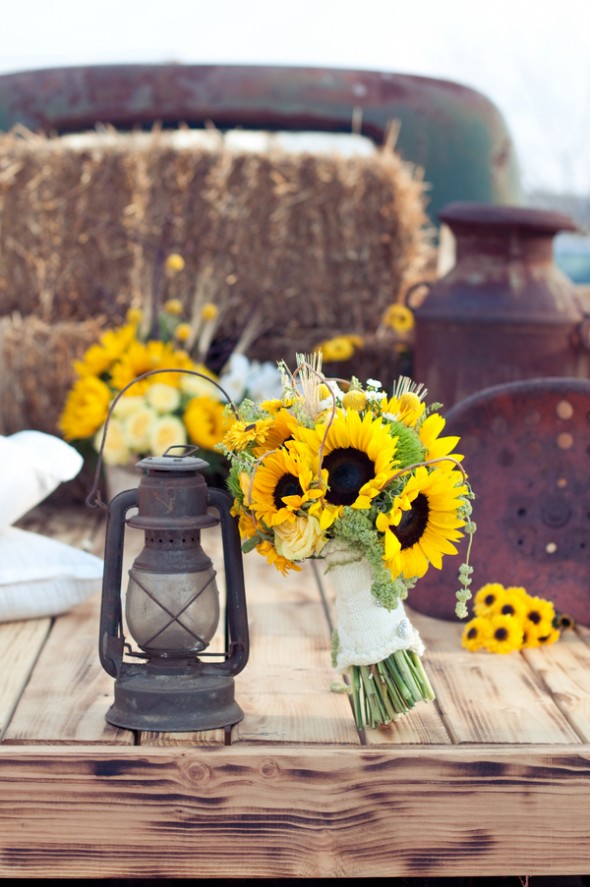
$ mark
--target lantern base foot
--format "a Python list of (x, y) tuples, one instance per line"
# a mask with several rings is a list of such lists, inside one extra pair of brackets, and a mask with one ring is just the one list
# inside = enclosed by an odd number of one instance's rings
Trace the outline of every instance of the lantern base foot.
[(160, 732), (191, 732), (216, 729), (231, 726), (241, 721), (244, 715), (234, 698), (234, 679), (230, 676), (206, 676), (196, 673), (153, 675), (140, 666), (129, 666), (115, 682), (114, 702), (106, 715), (107, 722), (115, 726), (133, 730)]

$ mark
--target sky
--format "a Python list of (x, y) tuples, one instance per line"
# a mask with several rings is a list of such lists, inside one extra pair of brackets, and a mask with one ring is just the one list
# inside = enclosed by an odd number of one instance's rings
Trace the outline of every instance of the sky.
[(83, 0), (4, 0), (0, 37), (0, 73), (76, 65), (125, 63), (248, 64), (304, 65), (404, 73), (452, 80), (480, 91), (495, 104), (503, 116), (515, 142), (524, 188), (590, 196), (590, 0), (404, 0), (186, 0), (103, 0), (91, 4)]

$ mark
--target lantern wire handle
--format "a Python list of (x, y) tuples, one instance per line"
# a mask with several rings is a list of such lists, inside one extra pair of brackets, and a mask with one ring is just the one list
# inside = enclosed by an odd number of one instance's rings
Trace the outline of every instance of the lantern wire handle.
[(104, 511), (108, 511), (108, 506), (102, 499), (99, 488), (103, 458), (103, 454), (109, 423), (116, 404), (123, 394), (135, 384), (151, 376), (164, 373), (181, 373), (199, 377), (213, 384), (225, 397), (236, 418), (240, 418), (238, 409), (222, 386), (208, 375), (195, 370), (180, 368), (169, 369), (165, 368), (148, 371), (138, 376), (119, 391), (110, 405), (103, 429), (101, 442), (94, 474), (93, 485), (85, 501), (86, 505), (91, 508), (100, 508)]

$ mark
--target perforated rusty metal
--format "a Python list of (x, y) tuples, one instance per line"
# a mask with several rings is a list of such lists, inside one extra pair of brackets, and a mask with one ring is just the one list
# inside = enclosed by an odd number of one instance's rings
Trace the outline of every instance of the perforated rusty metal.
[[(590, 624), (590, 380), (566, 378), (515, 382), (488, 388), (461, 401), (447, 413), (445, 432), (462, 437), (457, 450), (465, 455), (464, 464), (476, 497), (472, 513), (477, 525), (472, 551), (473, 592), (487, 582), (524, 586), (528, 593), (553, 600), (557, 610), (586, 625)], [(453, 620), (457, 586), (457, 557), (446, 557), (442, 572), (431, 569), (412, 592), (411, 607), (428, 615)], [(460, 551), (463, 556), (467, 547), (462, 542)]]

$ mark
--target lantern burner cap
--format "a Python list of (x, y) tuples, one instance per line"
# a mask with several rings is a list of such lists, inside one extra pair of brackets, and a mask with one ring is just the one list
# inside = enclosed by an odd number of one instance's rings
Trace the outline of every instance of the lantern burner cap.
[(189, 454), (180, 456), (164, 454), (158, 457), (151, 456), (143, 459), (137, 463), (136, 468), (145, 471), (157, 471), (176, 472), (180, 471), (201, 472), (208, 468), (209, 464), (207, 461)]

